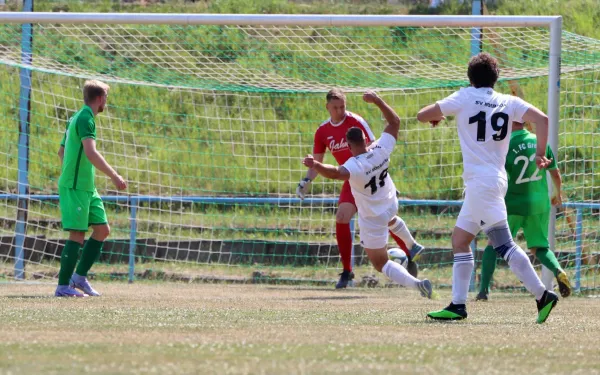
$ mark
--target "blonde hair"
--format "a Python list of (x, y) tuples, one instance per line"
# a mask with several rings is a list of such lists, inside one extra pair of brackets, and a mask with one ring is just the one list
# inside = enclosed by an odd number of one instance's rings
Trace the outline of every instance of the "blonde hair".
[(107, 95), (110, 88), (109, 85), (97, 80), (89, 80), (85, 82), (83, 89), (84, 103), (88, 104), (93, 101), (97, 98), (102, 96)]

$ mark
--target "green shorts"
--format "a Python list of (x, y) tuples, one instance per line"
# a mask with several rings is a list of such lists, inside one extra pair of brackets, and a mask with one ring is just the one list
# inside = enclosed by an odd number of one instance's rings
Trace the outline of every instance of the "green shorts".
[(529, 249), (534, 248), (549, 248), (548, 231), (550, 212), (546, 212), (541, 214), (527, 216), (513, 215), (508, 215), (508, 223), (513, 239), (518, 234), (519, 229), (523, 228), (523, 232)]
[(106, 214), (103, 203), (96, 189), (92, 192), (63, 187), (59, 187), (59, 201), (63, 230), (70, 231), (80, 231), (87, 232), (89, 225), (99, 225), (108, 223)]

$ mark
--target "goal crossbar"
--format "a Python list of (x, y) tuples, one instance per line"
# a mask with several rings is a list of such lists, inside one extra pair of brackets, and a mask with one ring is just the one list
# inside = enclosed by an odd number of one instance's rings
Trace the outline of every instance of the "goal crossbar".
[(144, 13), (135, 14), (125, 13), (92, 13), (20, 12), (0, 12), (0, 23), (52, 23), (83, 24), (87, 23), (100, 24), (166, 24), (189, 25), (245, 25), (249, 26), (264, 25), (332, 26), (394, 26), (427, 27), (437, 26), (450, 27), (548, 27), (560, 20), (562, 16), (439, 16), (417, 15), (301, 15), (279, 14), (266, 15), (260, 14), (166, 14)]

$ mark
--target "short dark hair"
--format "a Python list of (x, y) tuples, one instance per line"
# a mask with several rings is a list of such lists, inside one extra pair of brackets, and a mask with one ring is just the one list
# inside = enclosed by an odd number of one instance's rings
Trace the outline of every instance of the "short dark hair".
[(346, 97), (344, 93), (341, 89), (335, 88), (329, 91), (326, 96), (327, 103), (328, 103), (332, 100), (346, 100)]
[(346, 138), (348, 142), (354, 145), (360, 145), (365, 143), (365, 139), (364, 134), (361, 128), (357, 127), (351, 127), (346, 133)]
[(499, 77), (498, 61), (488, 53), (484, 52), (474, 56), (470, 59), (468, 67), (468, 77), (472, 86), (476, 88), (487, 87), (493, 88)]

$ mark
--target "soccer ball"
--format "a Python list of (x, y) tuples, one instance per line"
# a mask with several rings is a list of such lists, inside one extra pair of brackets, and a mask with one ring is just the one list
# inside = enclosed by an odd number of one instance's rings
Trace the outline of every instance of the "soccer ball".
[(399, 248), (391, 248), (387, 250), (389, 259), (399, 264), (406, 269), (408, 264), (408, 258), (403, 250)]

